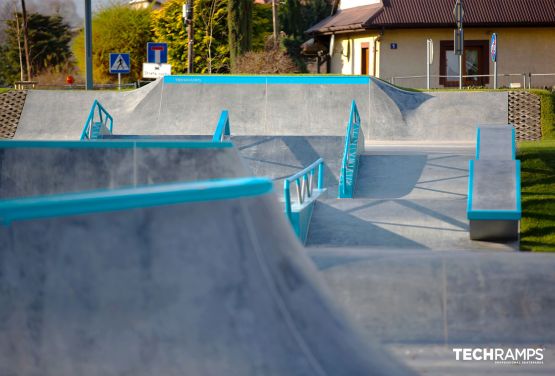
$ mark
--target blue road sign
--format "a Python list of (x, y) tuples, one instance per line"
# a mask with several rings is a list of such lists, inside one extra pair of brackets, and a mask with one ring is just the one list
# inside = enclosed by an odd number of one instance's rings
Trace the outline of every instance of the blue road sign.
[(491, 37), (490, 50), (490, 51), (492, 62), (496, 62), (497, 58), (497, 38), (496, 33), (493, 33)]
[(130, 53), (110, 53), (110, 61), (109, 70), (111, 74), (130, 74)]
[(147, 62), (150, 63), (162, 64), (166, 64), (168, 60), (168, 48), (167, 43), (161, 43), (147, 42)]

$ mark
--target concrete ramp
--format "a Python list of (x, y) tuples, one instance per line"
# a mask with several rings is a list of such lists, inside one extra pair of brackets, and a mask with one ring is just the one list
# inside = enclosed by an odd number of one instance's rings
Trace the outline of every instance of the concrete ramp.
[(506, 124), (508, 117), (508, 92), (466, 92), (454, 91), (414, 92), (402, 90), (378, 79), (371, 79), (369, 102), (369, 127), (363, 131), (368, 142), (377, 141), (391, 141), (426, 142), (469, 143), (475, 140), (476, 128), (477, 124)]
[(508, 93), (490, 92), (440, 92), (418, 93), (401, 90), (377, 79), (360, 76), (168, 76), (137, 90), (126, 92), (45, 91), (33, 90), (28, 94), (15, 139), (78, 139), (94, 99), (98, 99), (115, 119), (114, 133), (121, 135), (211, 135), (223, 109), (230, 110), (233, 135), (292, 136), (344, 136), (351, 101), (355, 99), (362, 119), (362, 125), (367, 143), (379, 141), (446, 142), (473, 142), (476, 124), (506, 124), (508, 120)]
[[(0, 375), (88, 376), (161, 375), (412, 375), (374, 341), (362, 341), (345, 315), (335, 307), (313, 264), (306, 258), (272, 191), (272, 182), (266, 179), (236, 178), (181, 183), (173, 179), (210, 178), (221, 176), (220, 162), (230, 175), (242, 176), (244, 169), (235, 148), (198, 144), (194, 153), (187, 154), (187, 148), (160, 147), (157, 141), (141, 148), (139, 142), (76, 142), (14, 142), (1, 144), (2, 196), (10, 198), (0, 202), (0, 304)], [(47, 174), (40, 170), (65, 159), (64, 169)], [(135, 177), (140, 184), (112, 180), (114, 172), (122, 180)], [(18, 175), (14, 168), (31, 167)], [(170, 171), (189, 159), (194, 162)], [(89, 180), (80, 172), (90, 170)], [(32, 164), (45, 157), (45, 164)]]

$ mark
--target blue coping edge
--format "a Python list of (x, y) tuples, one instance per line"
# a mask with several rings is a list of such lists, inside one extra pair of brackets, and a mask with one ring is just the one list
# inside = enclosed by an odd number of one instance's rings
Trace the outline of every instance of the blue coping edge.
[(480, 158), (480, 148), (481, 134), (481, 130), (479, 126), (477, 129), (477, 133), (476, 150), (476, 160), (479, 160)]
[(5, 225), (9, 225), (13, 221), (87, 214), (176, 204), (207, 201), (233, 199), (262, 195), (273, 191), (273, 182), (266, 178), (252, 178), (218, 179), (194, 182), (181, 182), (146, 186), (63, 194), (48, 195), (20, 198), (0, 201), (0, 218)]
[(182, 76), (163, 76), (164, 84), (219, 84), (223, 85), (260, 84), (297, 84), (329, 85), (350, 84), (365, 85), (369, 84), (370, 80), (369, 76), (327, 76), (323, 75), (307, 76), (283, 76), (279, 75), (273, 76), (254, 76), (232, 75), (184, 75)]
[(517, 150), (516, 143), (516, 131), (514, 127), (514, 126), (511, 125), (512, 129), (512, 159), (515, 160), (516, 158), (516, 148)]
[(195, 141), (194, 140), (182, 141), (164, 141), (158, 140), (154, 141), (144, 140), (139, 141), (130, 139), (132, 140), (92, 140), (82, 141), (78, 140), (66, 141), (49, 141), (27, 140), (12, 140), (0, 141), (0, 149), (19, 148), (72, 148), (79, 149), (102, 148), (178, 148), (197, 149), (220, 148), (232, 148), (233, 144), (229, 142)]
[(469, 178), (468, 189), (467, 212), (467, 219), (472, 220), (520, 220), (522, 216), (521, 195), (521, 173), (520, 169), (521, 167), (520, 160), (515, 160), (516, 166), (516, 172), (515, 176), (516, 180), (516, 193), (515, 197), (516, 203), (516, 210), (473, 210), (472, 207), (473, 196), (472, 189), (474, 181), (474, 160), (469, 160)]

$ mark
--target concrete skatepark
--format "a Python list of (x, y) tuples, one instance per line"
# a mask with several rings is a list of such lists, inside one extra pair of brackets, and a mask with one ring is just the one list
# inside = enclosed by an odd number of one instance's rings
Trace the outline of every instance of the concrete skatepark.
[[(555, 308), (548, 286), (553, 282), (553, 259), (547, 255), (518, 253), (518, 242), (479, 242), (470, 240), (466, 212), (470, 158), (474, 158), (478, 124), (507, 124), (507, 93), (410, 93), (366, 77), (288, 79), (284, 77), (237, 77), (205, 78), (167, 77), (136, 91), (120, 93), (30, 91), (13, 144), (2, 146), (2, 191), (5, 198), (129, 189), (153, 186), (210, 179), (241, 179), (252, 175), (271, 178), (274, 192), (214, 202), (180, 202), (185, 193), (169, 205), (82, 214), (71, 213), (50, 218), (15, 219), (4, 231), (2, 287), (3, 317), (7, 317), (2, 344), (6, 374), (30, 374), (45, 368), (52, 374), (99, 374), (98, 363), (106, 365), (103, 374), (285, 374), (553, 374), (554, 327), (551, 321)], [(305, 249), (293, 236), (279, 203), (284, 180), (320, 157), (324, 158), (326, 194), (315, 204)], [(542, 344), (547, 352), (544, 366), (501, 367), (488, 363), (455, 362), (451, 348), (460, 345), (509, 347)], [(336, 199), (349, 103), (354, 99), (360, 109), (364, 142), (353, 199)], [(80, 142), (103, 146), (76, 146), (93, 99), (98, 99), (115, 118), (113, 140)], [(199, 147), (180, 138), (203, 139), (212, 134), (221, 109), (229, 109), (232, 138), (223, 148)], [(74, 255), (76, 240), (88, 235), (99, 245), (85, 247), (82, 260)], [(74, 140), (48, 146), (23, 140)], [(4, 222), (15, 209), (13, 205), (0, 208)], [(108, 353), (113, 340), (129, 350)], [(37, 266), (26, 275), (25, 264), (36, 261)], [(58, 329), (64, 321), (71, 323), (62, 332)], [(137, 250), (139, 254), (126, 254), (125, 249)], [(145, 352), (153, 356), (139, 360)], [(36, 205), (23, 199), (22, 205)]]

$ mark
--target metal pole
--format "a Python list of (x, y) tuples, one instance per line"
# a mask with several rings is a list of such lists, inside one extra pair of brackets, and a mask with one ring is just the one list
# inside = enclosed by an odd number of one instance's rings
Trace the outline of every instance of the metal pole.
[(427, 90), (430, 90), (430, 41), (431, 40), (427, 39)]
[(193, 47), (194, 41), (194, 37), (193, 20), (194, 4), (193, 0), (187, 0), (186, 7), (187, 11), (185, 15), (187, 27), (188, 47), (188, 68), (187, 70), (188, 74), (192, 74), (194, 70), (193, 61), (193, 56), (194, 52)]
[(121, 90), (121, 73), (118, 73), (118, 90)]
[(459, 55), (459, 89), (462, 89), (463, 83), (462, 85), (463, 79), (463, 75), (462, 71), (463, 65), (463, 54)]
[(92, 21), (91, 0), (85, 0), (85, 44), (86, 66), (86, 90), (93, 90), (93, 83), (92, 46)]
[(498, 85), (498, 78), (497, 63), (497, 59), (494, 63), (494, 89), (497, 89)]

